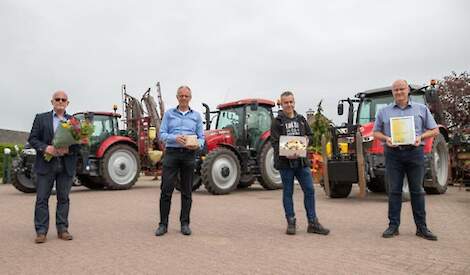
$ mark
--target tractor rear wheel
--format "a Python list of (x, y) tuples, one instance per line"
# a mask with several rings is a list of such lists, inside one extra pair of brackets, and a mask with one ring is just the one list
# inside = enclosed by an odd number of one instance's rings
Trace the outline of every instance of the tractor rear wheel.
[(265, 189), (270, 190), (281, 189), (283, 185), (279, 171), (274, 167), (274, 150), (270, 142), (266, 142), (263, 146), (259, 155), (258, 163), (261, 175), (258, 179), (260, 183)]
[(138, 179), (140, 171), (140, 162), (139, 157), (135, 149), (128, 145), (122, 144), (118, 144), (107, 150), (104, 156), (102, 166), (102, 170), (104, 183), (108, 189), (117, 190), (121, 190), (130, 189)]
[[(201, 176), (198, 174), (194, 173), (192, 183), (192, 191), (196, 191), (200, 187), (202, 183)], [(181, 191), (180, 186), (181, 188), (180, 178), (178, 174), (175, 184), (175, 189), (179, 191)]]
[(449, 154), (447, 144), (445, 139), (442, 134), (440, 134), (434, 138), (433, 143), (431, 155), (431, 165), (432, 182), (431, 186), (423, 186), (427, 194), (442, 194), (446, 192), (447, 188), (448, 172)]
[(196, 172), (193, 176), (192, 187), (192, 191), (197, 191), (195, 190), (199, 189), (202, 184), (202, 180), (200, 174), (196, 174)]
[(240, 178), (240, 165), (238, 157), (230, 150), (226, 148), (219, 148), (212, 151), (207, 155), (202, 164), (201, 170), (202, 182), (210, 193), (217, 195), (228, 194), (234, 190), (239, 182)]

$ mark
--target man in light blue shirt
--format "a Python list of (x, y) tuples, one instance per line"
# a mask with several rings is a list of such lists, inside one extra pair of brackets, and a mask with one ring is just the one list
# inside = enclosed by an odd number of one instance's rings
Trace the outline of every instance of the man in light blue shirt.
[[(389, 226), (383, 233), (383, 238), (389, 238), (399, 234), (402, 192), (404, 177), (407, 176), (410, 191), (412, 208), (414, 220), (417, 228), (416, 235), (429, 240), (437, 240), (437, 237), (427, 228), (426, 219), (424, 191), (422, 185), (424, 177), (424, 161), (423, 140), (427, 138), (435, 137), (439, 134), (439, 130), (435, 121), (429, 110), (425, 105), (411, 102), (409, 96), (410, 89), (408, 83), (404, 80), (396, 80), (392, 86), (392, 92), (395, 102), (379, 110), (377, 114), (374, 127), (374, 137), (384, 142), (385, 163), (386, 169), (386, 184), (389, 184), (389, 207), (388, 212)], [(403, 117), (408, 116), (413, 117), (416, 137), (414, 144), (404, 145), (399, 146), (392, 143), (390, 122), (390, 118), (399, 117)]]
[[(165, 143), (165, 152), (163, 160), (163, 165), (160, 202), (160, 223), (154, 235), (161, 236), (167, 233), (172, 194), (175, 187), (175, 182), (179, 177), (181, 188), (181, 212), (180, 216), (181, 228), (181, 233), (185, 235), (191, 235), (191, 230), (189, 226), (190, 220), (190, 213), (192, 202), (192, 179), (194, 174), (195, 158), (196, 151), (204, 146), (204, 134), (202, 120), (200, 114), (188, 106), (191, 99), (191, 89), (187, 86), (182, 86), (178, 88), (176, 96), (179, 104), (176, 108), (172, 108), (165, 112), (160, 129), (160, 140)], [(190, 142), (195, 138), (198, 142)]]

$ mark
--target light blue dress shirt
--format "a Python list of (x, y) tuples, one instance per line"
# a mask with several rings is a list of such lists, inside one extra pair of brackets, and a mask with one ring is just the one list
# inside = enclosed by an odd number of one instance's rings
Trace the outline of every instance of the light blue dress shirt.
[(374, 127), (374, 131), (378, 131), (381, 132), (387, 136), (391, 137), (391, 131), (390, 118), (394, 117), (413, 116), (416, 135), (417, 137), (427, 130), (433, 129), (437, 127), (437, 124), (434, 119), (429, 109), (425, 105), (418, 103), (414, 103), (409, 101), (408, 105), (403, 108), (399, 106), (394, 102), (379, 110), (376, 117)]
[(200, 115), (198, 112), (191, 109), (184, 114), (176, 108), (171, 108), (165, 112), (160, 129), (160, 140), (164, 142), (166, 147), (180, 148), (184, 147), (184, 146), (176, 142), (176, 136), (181, 135), (196, 135), (197, 137), (200, 148), (203, 148), (204, 144), (204, 132), (202, 120)]
[(66, 113), (64, 112), (63, 120), (60, 119), (57, 115), (55, 111), (53, 109), (52, 113), (53, 123), (54, 134), (56, 132), (57, 128), (58, 127), (60, 122), (67, 119), (64, 118), (66, 117)]

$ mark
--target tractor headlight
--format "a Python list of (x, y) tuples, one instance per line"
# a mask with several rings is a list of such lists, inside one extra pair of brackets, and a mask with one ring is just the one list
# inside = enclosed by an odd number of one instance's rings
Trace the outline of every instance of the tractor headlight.
[(28, 149), (23, 149), (23, 154), (28, 155), (36, 155), (36, 150), (32, 148)]

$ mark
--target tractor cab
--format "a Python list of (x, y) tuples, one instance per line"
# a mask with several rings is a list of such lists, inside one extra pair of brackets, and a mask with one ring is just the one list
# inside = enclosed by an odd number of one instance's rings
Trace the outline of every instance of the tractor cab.
[(262, 135), (267, 132), (270, 128), (273, 115), (271, 110), (274, 105), (274, 102), (262, 99), (246, 99), (218, 105), (218, 108), (215, 129), (218, 130), (229, 130), (233, 137), (233, 141), (232, 145), (243, 147), (250, 150), (257, 151), (262, 140)]
[[(94, 131), (90, 139), (90, 152), (93, 154), (97, 152), (101, 144), (107, 139), (112, 136), (116, 136), (121, 134), (118, 125), (118, 120), (121, 116), (118, 114), (110, 112), (94, 112), (92, 122), (94, 127)], [(74, 115), (78, 120), (84, 119), (86, 113), (78, 113)]]
[[(376, 115), (380, 109), (390, 104), (394, 101), (393, 96), (390, 90), (386, 89), (378, 90), (380, 89), (376, 89), (363, 92), (356, 95), (359, 100), (359, 104), (356, 119), (356, 123), (360, 125), (375, 121)], [(410, 98), (411, 102), (415, 103), (426, 104), (425, 97), (425, 93), (419, 86), (411, 85)]]

